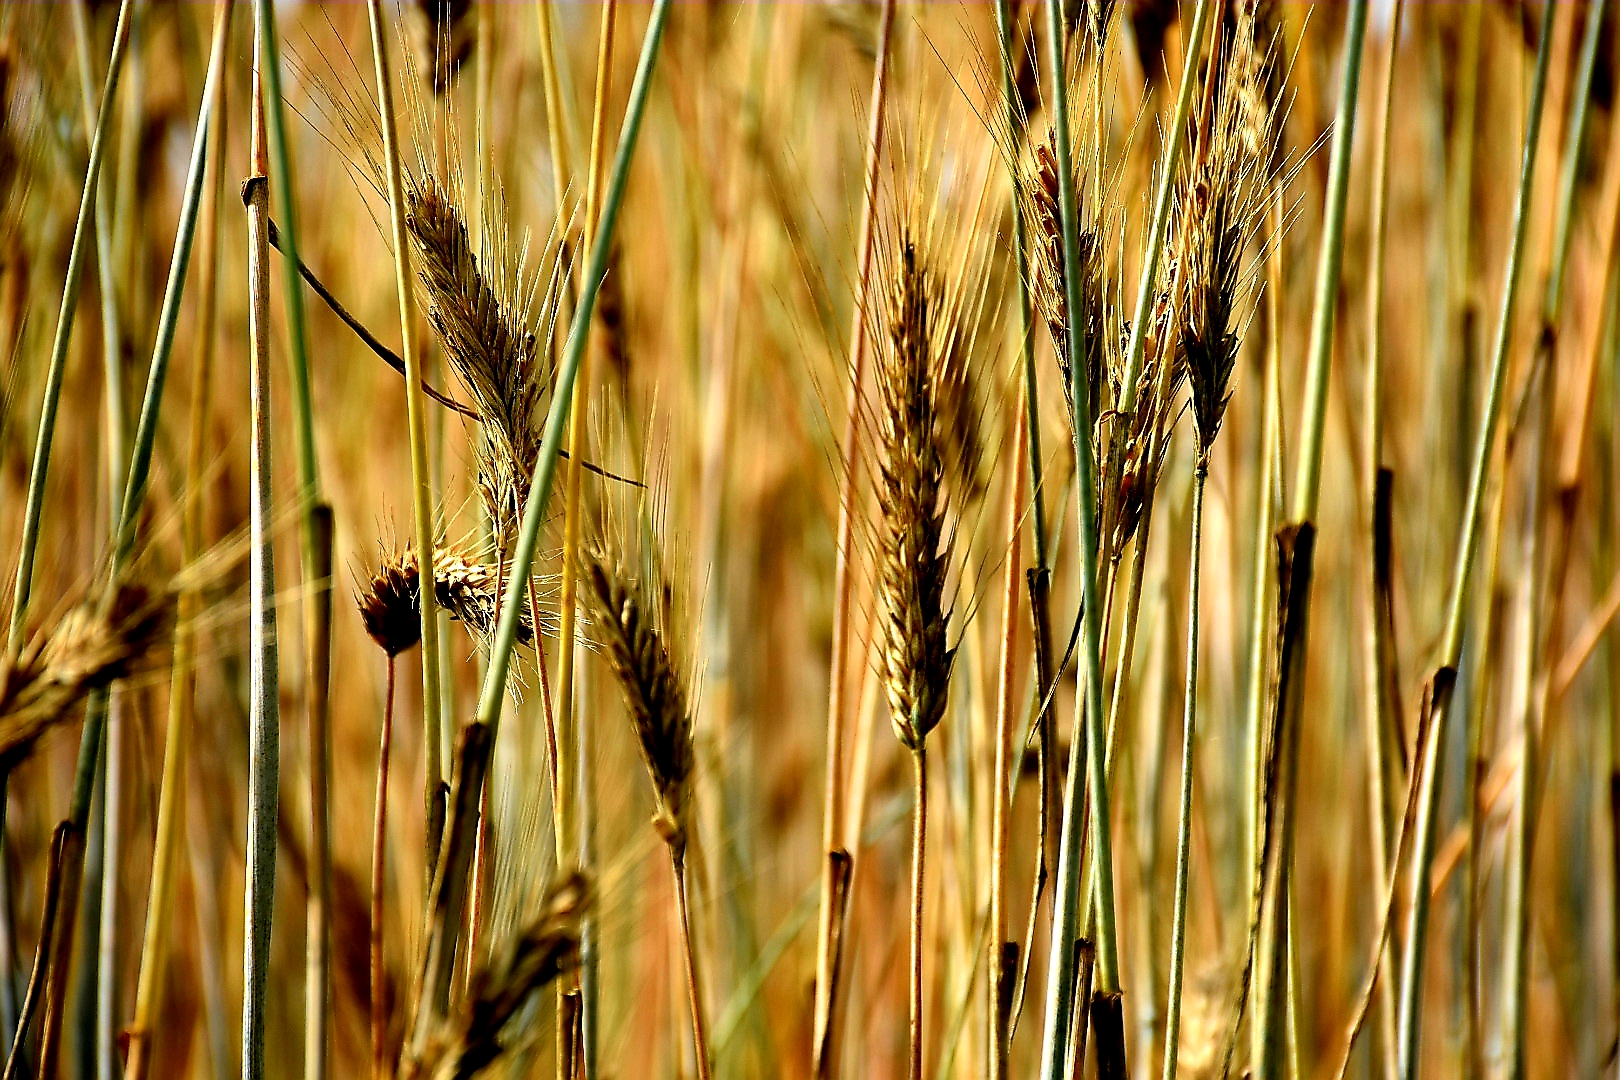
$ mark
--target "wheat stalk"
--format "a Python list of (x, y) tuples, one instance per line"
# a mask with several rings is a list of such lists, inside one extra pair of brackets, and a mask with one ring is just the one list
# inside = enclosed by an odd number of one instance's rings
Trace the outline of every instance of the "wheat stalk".
[[(1530, 192), (1534, 176), (1549, 60), (1553, 5), (1548, 5), (1543, 14), (1514, 211), (1512, 234), (1492, 360), (1490, 380), (1472, 462), (1468, 492), (1454, 564), (1439, 670), (1455, 672), (1461, 656), (1466, 611), (1479, 537), (1480, 513), (1501, 407)], [(1425, 774), (1417, 815), (1417, 832), (1411, 872), (1412, 890), (1403, 958), (1399, 1006), (1400, 1069), (1405, 1080), (1416, 1080), (1420, 1053), (1422, 979), (1430, 900), (1428, 878), (1434, 855), (1442, 760), (1438, 748), (1443, 745), (1454, 698), (1449, 691), (1438, 696), (1428, 744), (1419, 750)]]
[(1266, 63), (1257, 41), (1253, 9), (1240, 13), (1230, 44), (1215, 49), (1210, 62), (1211, 113), (1200, 135), (1202, 144), (1181, 190), (1176, 263), (1183, 305), (1175, 312), (1176, 361), (1186, 369), (1195, 442), (1188, 592), (1188, 617), (1176, 861), (1163, 1068), (1163, 1080), (1175, 1080), (1180, 1039), (1184, 977), (1198, 691), (1200, 615), (1205, 495), (1213, 447), (1221, 430), (1232, 392), (1231, 382), (1257, 279), (1255, 265), (1245, 263), (1245, 253), (1258, 244), (1274, 181), (1267, 167), (1272, 160), (1273, 134), (1269, 111), (1253, 109), (1255, 82), (1265, 79)]

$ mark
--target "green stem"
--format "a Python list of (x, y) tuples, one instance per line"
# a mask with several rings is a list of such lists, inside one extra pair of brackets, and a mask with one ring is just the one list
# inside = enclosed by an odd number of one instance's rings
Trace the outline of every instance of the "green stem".
[(387, 1051), (388, 1007), (386, 980), (384, 915), (385, 911), (387, 832), (387, 804), (396, 668), (396, 658), (391, 655), (387, 657), (385, 700), (378, 759), (370, 870), (370, 919), (368, 949), (370, 985), (370, 1035), (372, 1080), (386, 1080), (390, 1070)]
[(249, 763), (242, 1016), (242, 1080), (261, 1080), (264, 1075), (265, 1002), (269, 971), (279, 804), (279, 684), (273, 548), (271, 541), (272, 501), (269, 310), (269, 194), (264, 174), (268, 166), (262, 71), (264, 58), (263, 39), (275, 26), (260, 7), (255, 16), (256, 35), (251, 134), (253, 175), (248, 184), (248, 252), (250, 336), (250, 638)]
[[(1475, 449), (1449, 600), (1440, 667), (1454, 671), (1460, 659), (1470, 583), (1478, 544), (1480, 512), (1505, 384), (1509, 342), (1538, 144), (1549, 63), (1552, 14), (1556, 4), (1544, 8), (1513, 219), (1513, 227), (1492, 361), (1491, 378)], [(1410, 912), (1400, 991), (1399, 1054), (1402, 1080), (1417, 1080), (1421, 1029), (1423, 967), (1430, 902), (1429, 878), (1437, 839), (1442, 753), (1453, 696), (1448, 692), (1438, 695), (1426, 750), (1427, 759), (1417, 818), (1417, 843), (1412, 864)]]
[(693, 1042), (699, 1080), (711, 1080), (712, 1068), (702, 1001), (702, 987), (691, 920), (689, 885), (684, 850), (671, 848), (678, 914), (685, 966), (685, 978), (691, 1016)]
[(1348, 11), (1343, 58), (1343, 79), (1335, 121), (1323, 226), (1321, 256), (1319, 260), (1308, 349), (1308, 366), (1299, 460), (1294, 495), (1293, 518), (1295, 522), (1314, 521), (1318, 503), (1333, 336), (1342, 263), (1348, 186), (1368, 4), (1363, 0), (1354, 0)]
[[(113, 1080), (121, 909), (117, 897), (122, 866), (126, 704), (122, 691), (110, 689), (99, 783), (99, 834), (92, 832), (92, 871), (85, 876), (99, 894), (83, 913), (88, 938), (79, 948), (95, 960), (76, 990), (89, 1024), (80, 1019), (78, 1063), (84, 1069), (93, 1061), (96, 1080)], [(118, 267), (129, 267), (129, 201), (135, 182), (135, 134), (141, 129), (144, 106), (142, 75), (142, 8), (138, 4), (132, 13), (130, 57), (124, 79), (116, 166), (110, 183), (98, 183), (94, 210), (101, 323), (104, 400), (103, 452), (108, 530), (120, 519), (127, 449), (122, 348), (115, 279)], [(94, 83), (89, 74), (89, 19), (82, 2), (73, 6), (81, 40), (82, 92), (87, 139), (94, 128)]]
[(1164, 1051), (1163, 1080), (1176, 1080), (1185, 953), (1188, 875), (1190, 854), (1194, 743), (1196, 726), (1202, 529), (1205, 490), (1209, 465), (1207, 452), (1201, 451), (1195, 467), (1192, 509), (1188, 595), (1189, 614), (1188, 621), (1177, 855)]
[[(323, 584), (323, 564), (329, 561), (331, 510), (322, 504), (319, 487), (302, 282), (299, 271), (297, 208), (281, 81), (278, 28), (272, 0), (255, 0), (258, 72), (265, 92), (262, 108), (269, 159), (269, 177), (274, 201), (279, 205), (285, 311), (293, 398), (294, 444), (298, 483), (296, 505), (300, 512), (300, 546), (302, 574), (305, 680), (313, 758), (318, 760), (327, 752), (329, 655), (324, 651), (330, 640), (330, 586)], [(311, 1003), (319, 1002), (307, 1051), (313, 1080), (320, 1080), (325, 1064), (324, 1014), (327, 995), (324, 906), (319, 897), (331, 872), (330, 835), (321, 826), (328, 817), (324, 771), (318, 764), (314, 776), (310, 884), (313, 900), (308, 934), (312, 947), (306, 959), (306, 992)], [(263, 1066), (257, 1059), (263, 1048), (255, 1044), (244, 1058), (244, 1072)], [(270, 910), (263, 911), (264, 925), (252, 928), (268, 949)], [(274, 828), (263, 838), (270, 846), (263, 856), (274, 861)], [(409, 380), (408, 394), (419, 390), (420, 378)], [(268, 424), (268, 385), (262, 407)], [(262, 447), (268, 471), (269, 443)], [(426, 705), (424, 715), (432, 715), (434, 705)], [(273, 881), (273, 865), (265, 871)]]
[(923, 960), (924, 936), (925, 861), (927, 818), (927, 772), (925, 743), (920, 739), (912, 753), (914, 806), (913, 813), (910, 914), (909, 997), (909, 1080), (923, 1080), (924, 1004)]
[(30, 472), (8, 638), (9, 649), (14, 651), (21, 646), (38, 540), (43, 499), (68, 348), (82, 282), (82, 265), (86, 240), (90, 229), (111, 118), (111, 106), (129, 44), (132, 0), (121, 0), (114, 32), (109, 66), (98, 106), (85, 179), (69, 253), (60, 307), (49, 361), (41, 413)]
[[(1084, 725), (1092, 839), (1091, 847), (1097, 919), (1096, 944), (1098, 989), (1107, 994), (1119, 989), (1115, 931), (1111, 831), (1105, 762), (1101, 654), (1101, 609), (1096, 465), (1088, 431), (1076, 423), (1074, 433), (1083, 633), (1081, 672), (1085, 693), (1076, 697), (1076, 731)], [(1082, 763), (1072, 761), (1066, 784), (1054, 910), (1041, 1073), (1045, 1080), (1058, 1080), (1064, 1069), (1074, 1007), (1075, 944), (1079, 936), (1081, 861), (1085, 845), (1086, 800), (1081, 787)], [(1063, 60), (1064, 23), (1061, 0), (1047, 0), (1047, 52), (1052, 91), (1052, 110), (1068, 311), (1081, 311), (1079, 255), (1066, 70)], [(1072, 392), (1077, 417), (1093, 414), (1084, 358), (1084, 328), (1080, 320), (1071, 320), (1069, 343)], [(1207, 16), (1208, 0), (1199, 0), (1189, 54), (1195, 52)], [(1178, 129), (1168, 152), (1174, 155), (1181, 134)], [(1195, 66), (1188, 64), (1184, 81), (1191, 83)], [(1155, 264), (1162, 235), (1149, 257)]]
[[(94, 207), (98, 280), (102, 327), (103, 359), (105, 375), (106, 453), (108, 474), (112, 481), (110, 488), (110, 521), (117, 521), (122, 487), (121, 473), (124, 462), (124, 410), (122, 390), (120, 334), (107, 189), (98, 184)], [(91, 31), (87, 0), (74, 0), (71, 9), (87, 138), (93, 139), (97, 123), (91, 55)]]

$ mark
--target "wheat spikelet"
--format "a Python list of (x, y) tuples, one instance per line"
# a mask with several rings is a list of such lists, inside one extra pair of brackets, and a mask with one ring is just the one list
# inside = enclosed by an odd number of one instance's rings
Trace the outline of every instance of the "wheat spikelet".
[[(607, 553), (600, 544), (594, 551), (582, 554), (582, 577), (608, 662), (621, 689), (654, 790), (657, 813), (654, 824), (675, 853), (685, 851), (695, 761), (687, 685), (673, 658), (668, 629), (660, 625), (658, 599), (648, 592), (649, 582), (625, 573), (623, 560)], [(659, 582), (660, 595), (668, 595), (668, 587)]]
[(391, 658), (413, 647), (421, 638), (419, 568), (412, 553), (385, 552), (377, 567), (357, 593), (355, 599), (368, 635)]
[(578, 872), (566, 875), (549, 889), (541, 914), (504, 946), (471, 980), (451, 1075), (458, 1080), (471, 1077), (497, 1059), (507, 1047), (502, 1040), (503, 1030), (535, 993), (579, 966), (580, 921), (591, 901), (589, 881)]
[[(439, 606), (449, 611), (452, 617), (466, 624), (476, 635), (485, 636), (493, 633), (502, 597), (498, 591), (497, 573), (494, 567), (474, 560), (459, 552), (436, 547), (434, 561), (435, 599)], [(528, 643), (533, 640), (533, 629), (526, 611), (520, 611), (518, 641)]]
[[(420, 634), (420, 566), (416, 552), (408, 548), (401, 552), (386, 552), (355, 598), (368, 634), (390, 657), (415, 645)], [(451, 618), (464, 623), (474, 635), (483, 639), (493, 632), (501, 603), (496, 568), (442, 543), (435, 546), (434, 561), (435, 603), (450, 614)], [(525, 611), (521, 613), (517, 639), (525, 644), (533, 641), (533, 627)]]
[(581, 921), (593, 900), (589, 879), (578, 871), (564, 874), (548, 888), (539, 913), (508, 939), (495, 944), (491, 957), (471, 975), (466, 994), (450, 1020), (444, 1023), (421, 1054), (402, 1062), (399, 1075), (410, 1080), (425, 1080), (428, 1076), (445, 1080), (471, 1080), (531, 1036), (524, 1024), (513, 1024), (539, 991), (579, 968)]
[(1270, 114), (1256, 88), (1264, 84), (1268, 66), (1255, 41), (1256, 23), (1252, 10), (1240, 14), (1228, 46), (1211, 70), (1218, 79), (1212, 114), (1203, 149), (1183, 183), (1179, 196), (1176, 265), (1182, 302), (1175, 342), (1190, 385), (1190, 405), (1200, 453), (1207, 455), (1219, 431), (1231, 393), (1230, 384), (1238, 352), (1241, 312), (1253, 294), (1257, 274), (1244, 261), (1245, 250), (1257, 235), (1268, 194), (1272, 142)]
[(935, 336), (938, 328), (937, 288), (909, 231), (901, 233), (895, 262), (885, 280), (877, 378), (879, 393), (878, 437), (880, 461), (877, 481), (882, 517), (878, 546), (878, 588), (882, 608), (879, 659), (896, 735), (909, 748), (918, 748), (943, 715), (953, 652), (947, 645), (948, 602), (945, 588), (951, 550), (945, 527), (944, 467), (938, 418)]
[(512, 257), (502, 229), (486, 228), (483, 251), (495, 253), (479, 261), (452, 182), (443, 181), (429, 168), (410, 178), (406, 195), (406, 225), (423, 261), (419, 278), (430, 324), (482, 417), (476, 451), (479, 489), (497, 540), (497, 553), (504, 554), (515, 536), (539, 447), (541, 425), (552, 379), (547, 343), (561, 262), (549, 244), (539, 272), (526, 274), (522, 256)]
[(173, 607), (172, 598), (167, 592), (154, 592), (136, 583), (117, 585), (112, 601), (104, 611), (93, 605), (81, 605), (48, 632), (39, 632), (14, 655), (0, 662), (0, 767), (8, 768), (26, 757), (43, 733), (67, 718), (73, 709), (90, 691), (126, 676), (169, 632)]

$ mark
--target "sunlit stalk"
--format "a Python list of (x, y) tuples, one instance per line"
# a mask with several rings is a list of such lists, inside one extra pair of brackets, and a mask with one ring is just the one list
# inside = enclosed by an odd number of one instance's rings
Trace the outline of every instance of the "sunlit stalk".
[(844, 848), (845, 822), (846, 686), (851, 617), (853, 537), (860, 457), (858, 446), (866, 352), (866, 312), (888, 85), (890, 43), (897, 0), (883, 0), (869, 109), (854, 305), (849, 367), (850, 386), (842, 449), (829, 679), (822, 835), (823, 862), (817, 929), (817, 950), (812, 1042), (812, 1069), (818, 1080), (837, 1074), (836, 1029), (836, 997), (840, 980), (841, 958), (837, 952), (843, 939), (837, 893), (841, 875), (847, 879), (852, 855)]
[[(1522, 252), (1538, 146), (1550, 53), (1551, 23), (1555, 4), (1544, 7), (1513, 217), (1513, 226), (1492, 360), (1491, 377), (1478, 434), (1453, 572), (1439, 670), (1454, 672), (1460, 660), (1472, 576), (1479, 537), (1480, 512), (1501, 407)], [(1429, 876), (1437, 839), (1442, 753), (1453, 697), (1449, 690), (1438, 694), (1423, 767), (1425, 771), (1417, 818), (1417, 844), (1413, 854), (1410, 904), (1399, 1003), (1400, 1068), (1403, 1080), (1414, 1080), (1418, 1077), (1423, 995), (1423, 974), (1430, 902)]]
[(1191, 841), (1192, 789), (1194, 774), (1193, 758), (1196, 732), (1200, 597), (1204, 500), (1209, 468), (1208, 452), (1200, 452), (1194, 471), (1188, 590), (1188, 622), (1184, 697), (1176, 871), (1173, 904), (1170, 970), (1166, 1011), (1163, 1080), (1175, 1080), (1177, 1071), (1184, 971), (1188, 881)]
[[(994, 760), (991, 787), (991, 830), (992, 842), (987, 965), (989, 992), (988, 1072), (992, 1080), (1003, 1080), (1007, 1077), (1012, 986), (1009, 979), (1016, 973), (1016, 963), (1010, 969), (1006, 960), (1016, 961), (1017, 942), (1009, 940), (1005, 896), (1010, 826), (1011, 796), (1014, 786), (1012, 766), (1015, 724), (1013, 695), (1016, 653), (1023, 509), (1021, 494), (1027, 444), (1024, 435), (1030, 416), (1020, 412), (1015, 431), (1008, 497), (1008, 540), (1004, 573), (1002, 647), (997, 683)], [(998, 12), (1004, 7), (1005, 0), (998, 0)]]
[[(1393, 873), (1389, 799), (1392, 776), (1390, 765), (1404, 750), (1391, 744), (1395, 713), (1401, 706), (1387, 668), (1394, 663), (1394, 641), (1380, 599), (1386, 566), (1380, 567), (1380, 494), (1383, 459), (1383, 277), (1387, 235), (1391, 109), (1404, 0), (1396, 0), (1390, 22), (1378, 108), (1367, 292), (1366, 428), (1364, 509), (1368, 542), (1364, 593), (1367, 642), (1366, 671), (1366, 721), (1370, 809), (1373, 832), (1373, 867), (1379, 891), (1384, 891)], [(1378, 989), (1385, 1077), (1393, 1077), (1396, 1071), (1394, 1030), (1396, 985), (1389, 951), (1380, 952), (1383, 970)]]
[[(125, 1074), (128, 1080), (143, 1080), (151, 1059), (153, 1026), (166, 968), (174, 880), (177, 870), (186, 771), (189, 757), (196, 682), (196, 619), (201, 607), (196, 587), (187, 587), (180, 595), (172, 665), (170, 702), (159, 791), (152, 871), (146, 908), (146, 923), (138, 969), (134, 1017), (126, 1031), (127, 1047)], [(223, 84), (219, 104), (210, 118), (208, 157), (205, 166), (198, 293), (199, 338), (190, 406), (182, 532), (183, 554), (188, 565), (201, 554), (203, 451), (212, 378), (217, 304), (217, 218), (224, 154)], [(217, 0), (209, 65), (222, 66), (232, 7), (232, 0)]]
[[(279, 782), (279, 678), (273, 562), (270, 452), (269, 345), (268, 152), (264, 125), (263, 86), (256, 62), (252, 114), (252, 160), (255, 177), (248, 183), (251, 437), (250, 474), (250, 655), (248, 829), (242, 1021), (242, 1080), (260, 1080), (264, 1075), (265, 1004), (272, 923)], [(262, 11), (256, 21), (256, 36), (262, 37), (266, 29)]]
[[(403, 187), (396, 116), (392, 94), (392, 78), (380, 1), (369, 0), (367, 9), (385, 153), (396, 294), (400, 311), (402, 356), (406, 367), (406, 410), (412, 474), (412, 507), (419, 566), (434, 566), (433, 480), (426, 431), (426, 405), (421, 387), (423, 374), (416, 334), (417, 325), (409, 244), (405, 228)], [(445, 779), (442, 756), (444, 718), (441, 709), (439, 617), (433, 588), (420, 590), (423, 701), (424, 797), (429, 814), (438, 784)]]

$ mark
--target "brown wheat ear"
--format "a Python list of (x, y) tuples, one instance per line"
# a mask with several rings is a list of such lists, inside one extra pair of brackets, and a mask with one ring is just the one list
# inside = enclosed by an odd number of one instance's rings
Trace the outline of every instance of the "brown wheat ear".
[(655, 824), (673, 850), (684, 851), (694, 769), (694, 751), (687, 689), (673, 659), (670, 643), (656, 621), (654, 601), (641, 580), (628, 580), (601, 552), (583, 555), (583, 576), (598, 629), (611, 668), (621, 688), (654, 789), (657, 812)]
[(367, 633), (390, 659), (418, 644), (421, 635), (419, 570), (413, 553), (385, 552), (378, 565), (357, 593), (355, 599)]
[(117, 585), (109, 605), (81, 605), (48, 632), (40, 631), (13, 655), (0, 659), (0, 766), (8, 769), (27, 756), (43, 734), (70, 716), (74, 707), (92, 690), (103, 687), (129, 674), (168, 634), (172, 626), (173, 596), (132, 582)]
[(1207, 456), (1220, 429), (1231, 393), (1230, 385), (1239, 346), (1241, 312), (1253, 293), (1256, 274), (1244, 262), (1245, 250), (1258, 235), (1268, 193), (1271, 162), (1269, 113), (1256, 102), (1256, 87), (1264, 82), (1267, 65), (1255, 42), (1255, 20), (1252, 13), (1241, 14), (1225, 59), (1228, 76), (1220, 80), (1206, 142), (1180, 192), (1176, 263), (1183, 305), (1175, 342), (1190, 385), (1191, 408), (1200, 454)]
[(880, 662), (896, 734), (907, 747), (917, 749), (943, 716), (953, 652), (947, 645), (948, 602), (946, 593), (950, 548), (945, 526), (945, 501), (934, 340), (937, 321), (936, 286), (911, 236), (904, 234), (884, 294), (883, 331), (877, 377), (879, 392), (878, 434), (880, 461), (877, 482), (882, 513), (878, 550), (878, 581), (882, 610)]
[(671, 588), (661, 575), (651, 580), (625, 575), (623, 559), (609, 559), (601, 548), (581, 555), (588, 602), (594, 611), (601, 640), (624, 697), (655, 793), (656, 813), (654, 825), (668, 846), (674, 879), (676, 906), (684, 955), (694, 1051), (699, 1080), (710, 1080), (712, 1066), (706, 1030), (700, 969), (692, 924), (686, 854), (692, 805), (695, 760), (688, 689), (675, 662), (667, 628), (659, 624), (658, 613), (668, 611)]
[(557, 979), (574, 971), (579, 963), (581, 919), (593, 898), (588, 879), (579, 872), (568, 873), (550, 887), (541, 913), (499, 951), (471, 981), (451, 1076), (468, 1079), (496, 1060), (507, 1048), (502, 1039), (503, 1031), (533, 995)]
[[(386, 654), (393, 657), (415, 645), (420, 636), (420, 566), (415, 551), (408, 548), (398, 553), (387, 553), (355, 598), (368, 634)], [(501, 602), (495, 568), (477, 561), (455, 548), (439, 545), (434, 552), (435, 603), (480, 638), (493, 633)], [(524, 644), (533, 642), (534, 629), (526, 612), (521, 612), (517, 639)]]
[[(543, 260), (550, 268), (532, 276), (502, 262), (507, 239), (497, 226), (486, 229), (484, 251), (493, 251), (501, 272), (495, 274), (475, 255), (471, 236), (453, 186), (426, 169), (411, 179), (406, 196), (406, 225), (423, 259), (419, 278), (430, 324), (482, 418), (476, 449), (479, 491), (491, 520), (499, 554), (504, 555), (516, 532), (539, 447), (541, 420), (551, 381), (548, 350), (544, 347), (558, 279), (556, 258)], [(544, 293), (535, 296), (543, 276)]]

